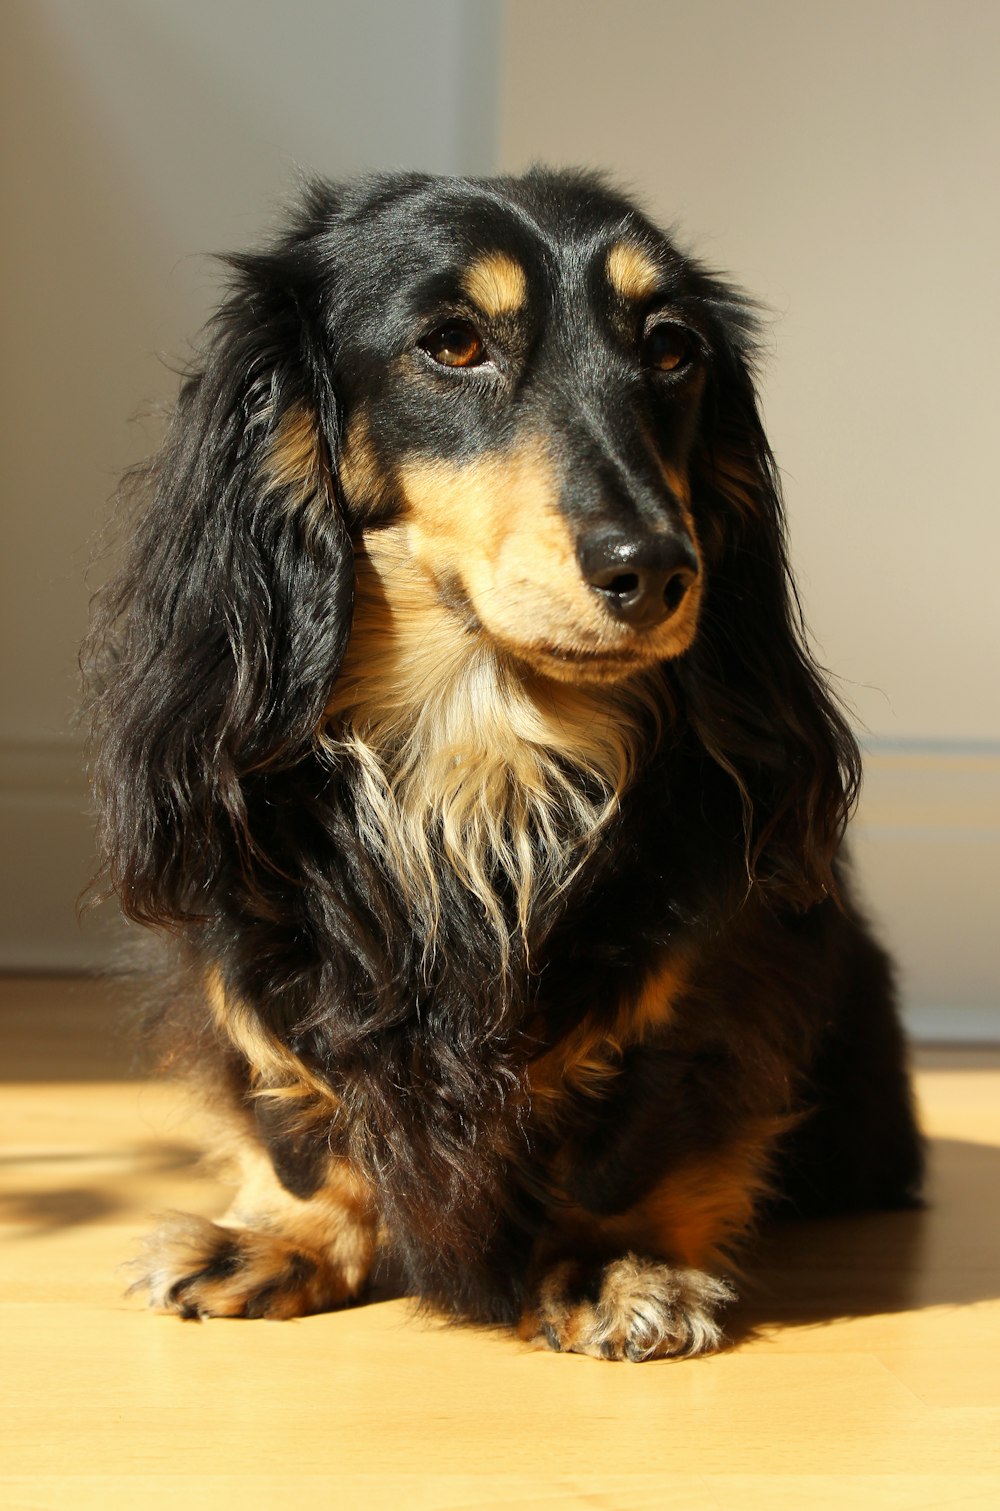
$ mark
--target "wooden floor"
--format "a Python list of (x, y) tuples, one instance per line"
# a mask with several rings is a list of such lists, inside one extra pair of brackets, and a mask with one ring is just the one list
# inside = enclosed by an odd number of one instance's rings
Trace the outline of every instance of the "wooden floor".
[(292, 1508), (312, 1504), (350, 1508), (669, 1508), (673, 1511), (787, 1511), (934, 1508), (998, 1511), (1000, 1490), (1000, 1052), (939, 1051), (921, 1056), (918, 1087), (934, 1155), (930, 1210), (787, 1228), (766, 1241), (732, 1326), (738, 1345), (714, 1358), (642, 1365), (614, 1364), (534, 1350), (503, 1335), (414, 1320), (403, 1299), (288, 1323), (221, 1321), (197, 1324), (151, 1314), (125, 1295), (121, 1268), (153, 1213), (175, 1207), (214, 1214), (226, 1195), (194, 1171), (196, 1131), (174, 1090), (129, 1080), (109, 987), (83, 983), (7, 980), (0, 988), (0, 1505), (29, 1508)]

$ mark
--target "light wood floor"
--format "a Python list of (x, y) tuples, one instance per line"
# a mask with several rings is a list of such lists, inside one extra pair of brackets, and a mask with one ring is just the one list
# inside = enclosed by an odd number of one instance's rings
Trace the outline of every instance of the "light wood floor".
[(28, 1508), (288, 1508), (311, 1504), (350, 1508), (668, 1508), (672, 1511), (838, 1511), (1000, 1507), (1000, 1052), (937, 1051), (920, 1057), (919, 1092), (934, 1155), (930, 1210), (792, 1227), (766, 1241), (732, 1326), (743, 1340), (733, 1350), (707, 1359), (636, 1366), (537, 1351), (502, 1335), (415, 1320), (402, 1299), (294, 1322), (181, 1323), (125, 1298), (121, 1265), (155, 1212), (175, 1207), (213, 1214), (226, 1195), (194, 1171), (196, 1132), (174, 1090), (127, 1079), (108, 986), (9, 979), (0, 993), (0, 1505)]

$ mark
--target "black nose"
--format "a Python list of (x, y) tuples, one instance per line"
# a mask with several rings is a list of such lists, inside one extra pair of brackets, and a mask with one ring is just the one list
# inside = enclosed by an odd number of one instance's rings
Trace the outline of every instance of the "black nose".
[(585, 536), (578, 546), (578, 558), (585, 581), (600, 594), (610, 612), (633, 627), (650, 628), (666, 620), (676, 612), (698, 574), (698, 559), (691, 540), (679, 531), (630, 532), (618, 526)]

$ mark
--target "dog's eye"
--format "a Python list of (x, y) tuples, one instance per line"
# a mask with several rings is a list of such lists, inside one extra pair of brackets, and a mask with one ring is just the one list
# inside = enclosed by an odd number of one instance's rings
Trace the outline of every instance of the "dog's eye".
[(473, 325), (463, 320), (451, 320), (432, 331), (421, 343), (422, 349), (436, 362), (443, 366), (463, 368), (477, 366), (486, 361), (486, 350), (482, 339)]
[(661, 323), (647, 332), (642, 345), (642, 357), (645, 364), (664, 372), (675, 372), (687, 366), (693, 359), (695, 351), (694, 341), (689, 333), (677, 324)]

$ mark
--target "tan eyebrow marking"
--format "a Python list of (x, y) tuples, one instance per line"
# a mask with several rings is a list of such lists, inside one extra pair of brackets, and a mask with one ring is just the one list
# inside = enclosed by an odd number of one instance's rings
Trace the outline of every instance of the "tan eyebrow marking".
[(656, 290), (659, 282), (659, 274), (656, 264), (647, 252), (636, 244), (620, 240), (610, 248), (606, 262), (606, 274), (613, 287), (626, 299), (637, 301), (647, 298)]
[(489, 317), (516, 312), (524, 305), (527, 295), (527, 281), (523, 267), (506, 253), (494, 252), (481, 257), (466, 270), (462, 281), (465, 291), (481, 311)]

